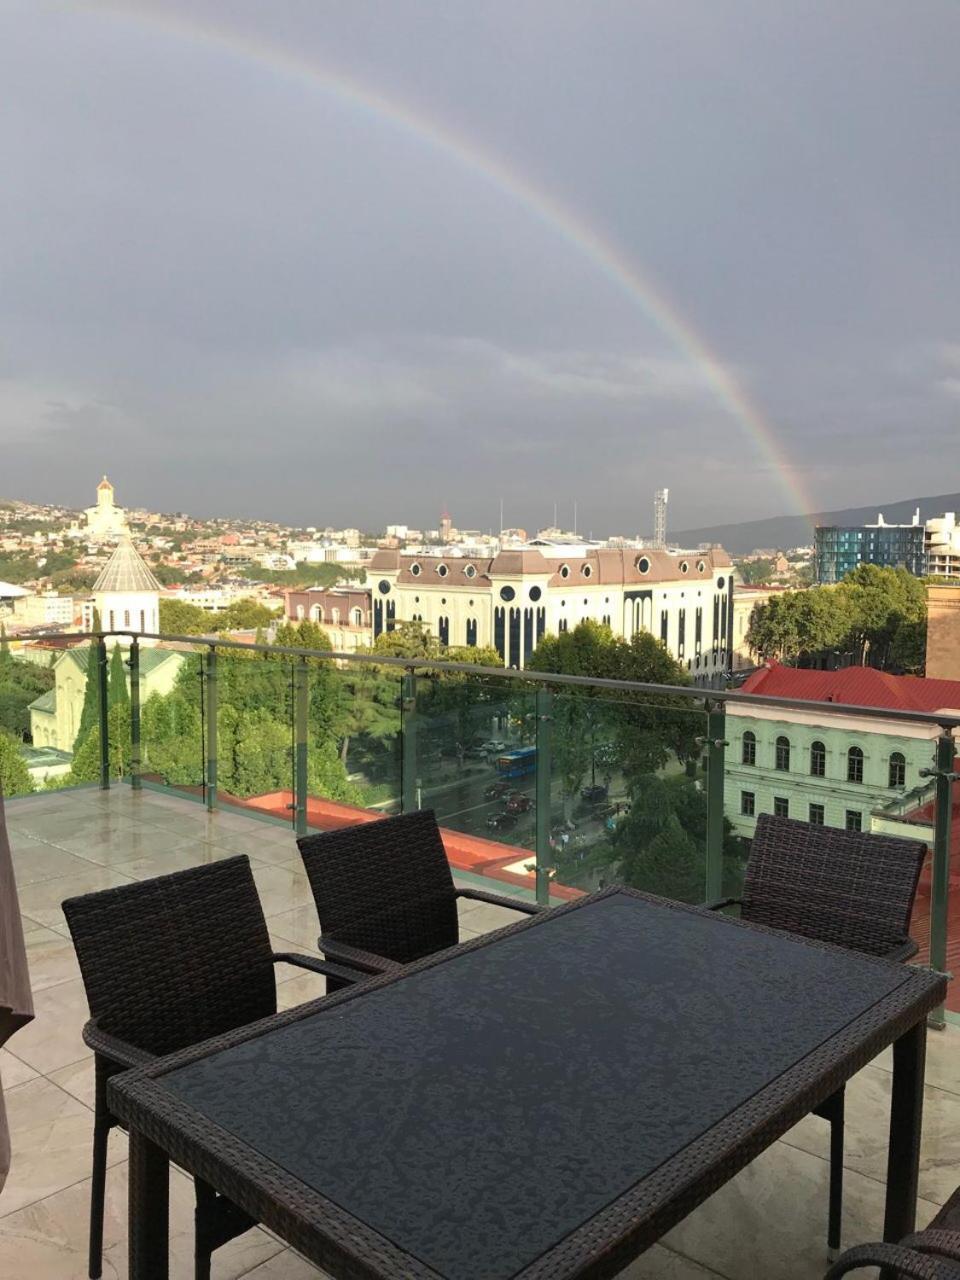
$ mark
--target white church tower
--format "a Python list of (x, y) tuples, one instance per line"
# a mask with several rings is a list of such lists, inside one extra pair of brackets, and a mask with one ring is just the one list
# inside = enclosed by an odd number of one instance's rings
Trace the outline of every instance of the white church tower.
[(127, 520), (124, 510), (116, 506), (114, 496), (114, 488), (105, 474), (97, 487), (97, 501), (95, 506), (85, 510), (86, 524), (85, 535), (92, 541), (112, 541), (125, 535), (128, 531)]
[[(84, 620), (88, 629), (92, 629), (94, 609), (98, 612), (102, 628), (107, 631), (125, 631), (139, 634), (159, 632), (159, 599), (160, 585), (126, 533), (94, 584), (92, 598), (86, 607), (90, 615)], [(153, 640), (144, 640), (143, 644), (154, 644)]]

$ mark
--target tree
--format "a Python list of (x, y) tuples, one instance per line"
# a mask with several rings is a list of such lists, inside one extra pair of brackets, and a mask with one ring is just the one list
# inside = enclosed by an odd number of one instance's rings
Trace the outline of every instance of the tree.
[(118, 643), (112, 651), (108, 676), (108, 707), (113, 707), (119, 705), (129, 705), (130, 701), (126, 675), (126, 665), (122, 648)]
[[(588, 774), (593, 772), (597, 744), (606, 746), (626, 776), (647, 774), (663, 767), (672, 754), (682, 761), (700, 755), (695, 739), (703, 732), (702, 713), (686, 700), (650, 697), (630, 692), (608, 692), (595, 688), (564, 688), (554, 692), (552, 716), (552, 746), (554, 766), (561, 778), (565, 817), (570, 818), (573, 800)], [(604, 679), (671, 685), (688, 685), (690, 678), (657, 638), (640, 631), (629, 641), (614, 636), (610, 628), (587, 619), (572, 630), (543, 638), (527, 665), (530, 670)]]
[(161, 598), (159, 602), (159, 614), (160, 632), (171, 635), (213, 635), (217, 628), (216, 615), (185, 601)]
[(739, 561), (735, 563), (736, 572), (742, 582), (749, 585), (766, 584), (770, 582), (774, 575), (774, 560), (767, 558), (750, 561)]
[(278, 611), (250, 598), (243, 598), (233, 602), (215, 616), (215, 626), (217, 631), (252, 630), (269, 625), (276, 620)]
[[(118, 703), (108, 709), (109, 770), (111, 779), (119, 780), (128, 774), (132, 755), (130, 703)], [(100, 725), (97, 721), (74, 753), (70, 771), (66, 776), (64, 785), (75, 785), (81, 783), (98, 781), (100, 777)]]
[[(76, 753), (94, 725), (98, 722), (99, 711), (98, 644), (92, 641), (84, 650), (87, 660), (84, 696), (79, 727), (71, 750)], [(98, 632), (102, 628), (99, 612), (94, 609), (93, 622), (93, 631)]]
[(0, 795), (10, 798), (16, 796), (30, 794), (35, 789), (25, 761), (21, 755), (19, 745), (16, 739), (4, 730), (0, 730)]

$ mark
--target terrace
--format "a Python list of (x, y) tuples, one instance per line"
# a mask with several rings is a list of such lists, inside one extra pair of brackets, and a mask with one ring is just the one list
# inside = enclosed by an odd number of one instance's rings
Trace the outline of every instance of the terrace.
[[(739, 696), (670, 690), (531, 679), (519, 676), (377, 664), (381, 704), (392, 684), (395, 718), (379, 744), (364, 747), (368, 787), (335, 797), (323, 794), (310, 756), (322, 750), (315, 733), (318, 682), (333, 680), (356, 692), (358, 664), (320, 665), (317, 654), (270, 651), (240, 655), (230, 670), (231, 646), (171, 640), (195, 662), (203, 729), (185, 773), (165, 752), (156, 715), (139, 706), (136, 644), (129, 654), (133, 691), (130, 751), (103, 753), (101, 785), (62, 786), (6, 802), (38, 1016), (0, 1054), (15, 1158), (0, 1204), (0, 1274), (55, 1280), (86, 1275), (93, 1078), (92, 1059), (79, 1035), (88, 1009), (60, 903), (68, 897), (242, 854), (248, 855), (276, 950), (314, 951), (319, 924), (294, 839), (298, 831), (374, 819), (387, 811), (434, 806), (457, 880), (556, 904), (628, 871), (636, 887), (695, 900), (735, 886), (739, 867), (723, 839), (723, 703)], [(820, 1277), (827, 1266), (824, 1239), (828, 1178), (828, 1126), (808, 1116), (624, 1272), (631, 1277)], [(882, 1231), (892, 1059), (888, 1049), (848, 1084), (844, 1243), (876, 1238)], [(960, 1182), (960, 1032), (948, 1010), (928, 1042), (918, 1220), (926, 1223)], [(682, 820), (675, 863), (655, 855), (629, 864), (613, 835), (624, 808), (640, 804), (623, 756), (603, 748), (615, 737), (646, 742), (642, 776), (688, 783), (703, 807)], [(264, 702), (284, 689), (290, 734), (275, 746), (274, 786), (241, 796), (224, 785), (239, 776), (225, 758), (224, 706), (237, 694), (237, 672)], [(927, 872), (915, 919), (916, 934), (938, 959), (953, 938), (949, 908), (950, 803), (933, 804), (913, 822), (935, 844), (940, 861)], [(214, 1276), (294, 1279), (322, 1274), (258, 1227), (214, 1254)], [(126, 1135), (112, 1132), (103, 1275), (126, 1276)], [(192, 1276), (192, 1190), (187, 1176), (174, 1172), (171, 1191), (171, 1275)], [(471, 743), (482, 735), (488, 742), (537, 746), (536, 771), (510, 779), (496, 765), (504, 750), (477, 754)], [(324, 979), (279, 965), (278, 1005), (285, 1009), (324, 994)], [(508, 923), (511, 913), (487, 905), (460, 901), (462, 937), (468, 939)], [(502, 830), (488, 825), (489, 816), (506, 811), (502, 797), (486, 798), (488, 789), (503, 782), (531, 800)], [(588, 786), (603, 786), (612, 811), (599, 815), (579, 794)], [(929, 727), (944, 768), (951, 725), (934, 721)], [(651, 742), (671, 744), (665, 756), (650, 757)], [(949, 779), (937, 779), (942, 800), (949, 800)], [(104, 697), (105, 740), (113, 747)], [(691, 740), (699, 751), (681, 760)]]

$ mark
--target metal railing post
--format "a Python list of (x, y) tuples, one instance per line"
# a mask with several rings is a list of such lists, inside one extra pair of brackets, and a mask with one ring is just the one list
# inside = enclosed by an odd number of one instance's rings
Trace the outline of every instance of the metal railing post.
[(142, 787), (141, 726), (140, 650), (138, 639), (134, 637), (131, 643), (128, 662), (130, 677), (131, 752), (130, 770), (132, 788), (139, 791)]
[(415, 811), (420, 808), (420, 788), (417, 774), (418, 767), (416, 709), (416, 676), (414, 670), (409, 670), (401, 679), (401, 809), (403, 813)]
[(107, 791), (110, 787), (110, 752), (109, 729), (108, 684), (108, 659), (105, 636), (98, 637), (96, 654), (97, 668), (100, 769), (100, 788)]
[(217, 657), (215, 645), (211, 645), (205, 656), (205, 677), (203, 689), (203, 695), (205, 699), (204, 788), (206, 807), (209, 813), (217, 809), (217, 776), (218, 772), (217, 749)]
[(549, 902), (552, 865), (551, 833), (552, 803), (551, 792), (552, 770), (551, 750), (552, 744), (552, 692), (548, 687), (538, 686), (535, 695), (536, 746), (537, 747), (535, 796), (536, 802), (536, 902), (545, 907)]
[[(931, 968), (942, 972), (947, 972), (950, 847), (953, 783), (958, 777), (954, 771), (955, 747), (953, 736), (949, 729), (943, 728), (937, 742), (935, 770), (922, 770), (921, 775), (933, 774), (936, 781), (935, 820), (931, 894), (929, 956)], [(932, 1012), (928, 1020), (930, 1025), (940, 1028), (945, 1027), (944, 1008), (940, 1006)]]
[(296, 833), (299, 837), (307, 833), (308, 751), (309, 687), (309, 672), (306, 659), (302, 657), (294, 668), (294, 734), (295, 748), (294, 771), (294, 824)]
[(707, 826), (705, 860), (705, 892), (707, 901), (714, 901), (723, 896), (724, 786), (725, 756), (726, 738), (725, 707), (723, 702), (708, 701), (705, 705), (707, 713), (707, 734), (705, 743), (707, 803)]

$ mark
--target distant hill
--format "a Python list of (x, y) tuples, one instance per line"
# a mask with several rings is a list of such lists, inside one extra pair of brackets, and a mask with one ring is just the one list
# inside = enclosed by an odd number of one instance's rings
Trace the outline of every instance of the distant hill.
[(949, 511), (960, 512), (960, 494), (955, 493), (938, 496), (920, 497), (856, 508), (805, 515), (779, 517), (669, 532), (669, 542), (686, 547), (695, 547), (704, 542), (718, 542), (732, 555), (745, 555), (758, 548), (785, 549), (812, 544), (813, 530), (817, 524), (854, 526), (876, 522), (879, 511), (888, 523), (909, 523), (919, 506), (922, 521)]

